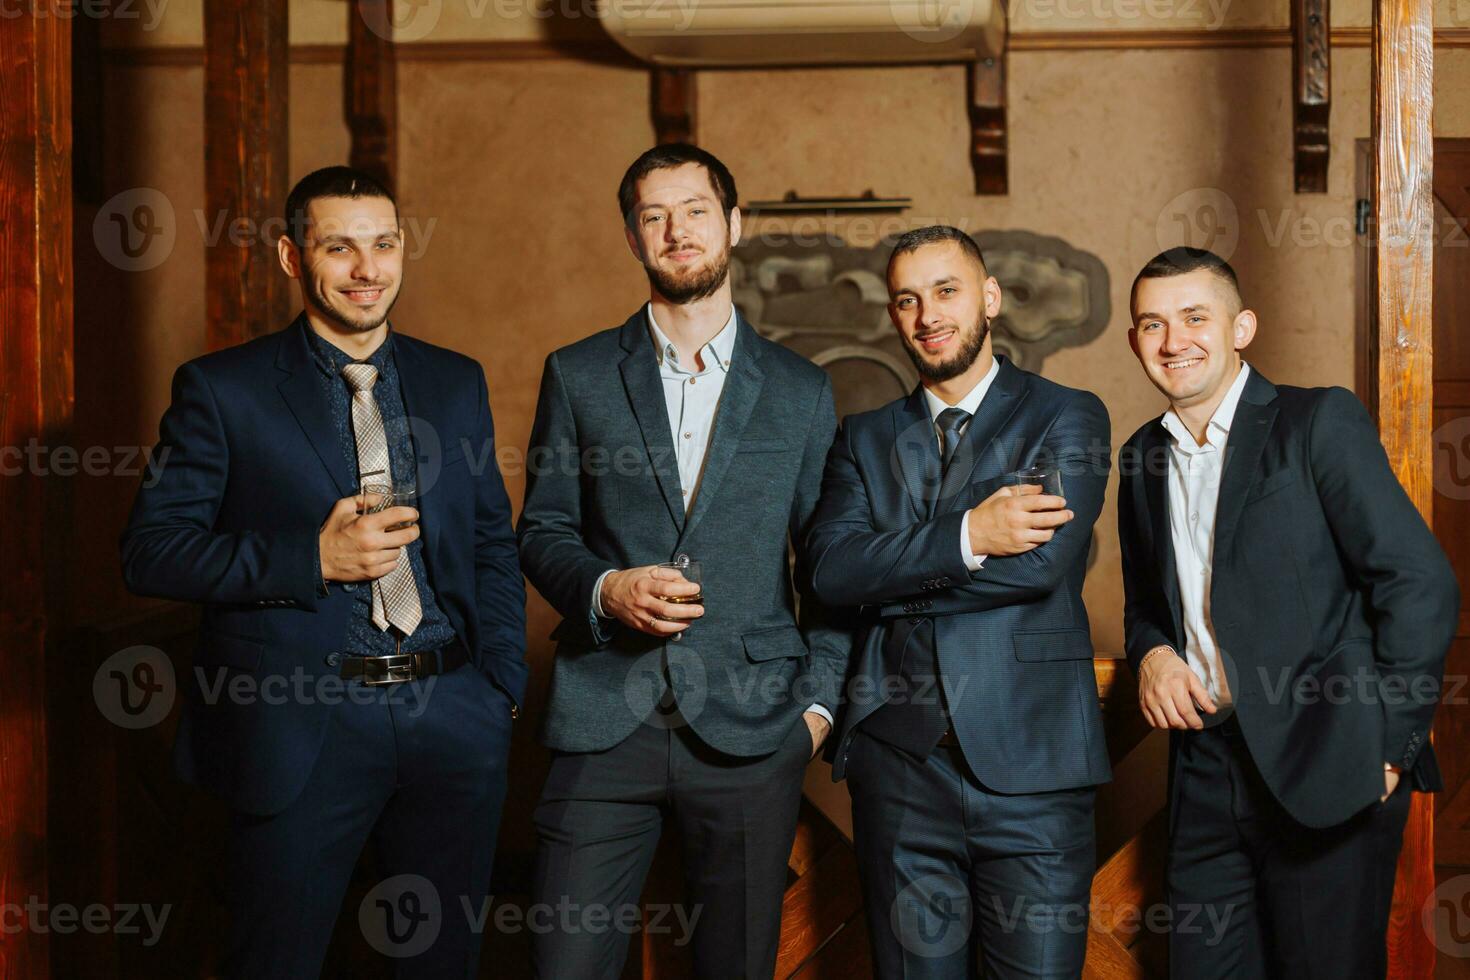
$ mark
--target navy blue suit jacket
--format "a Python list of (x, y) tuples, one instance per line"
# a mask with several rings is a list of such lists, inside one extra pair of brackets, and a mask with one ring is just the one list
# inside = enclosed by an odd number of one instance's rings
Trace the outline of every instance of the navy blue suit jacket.
[[(301, 317), (285, 330), (190, 361), (175, 373), (171, 405), (161, 421), (158, 449), (169, 451), (157, 482), (140, 490), (121, 543), (124, 580), (135, 593), (203, 604), (195, 670), (176, 745), (176, 762), (182, 777), (217, 793), (238, 810), (261, 815), (281, 811), (302, 791), (321, 746), (337, 668), (327, 661), (343, 651), (354, 598), (336, 583), (321, 597), (315, 562), (319, 530), (337, 499), (353, 494), (355, 482), (339, 440)], [(474, 664), (517, 705), (526, 685), (524, 584), (519, 570), (509, 502), (495, 461), (493, 427), (483, 370), (468, 357), (395, 333), (395, 357), (419, 461), (420, 515), (425, 566), (439, 603)], [(243, 672), (260, 696), (231, 697), (228, 684)]]
[[(1101, 511), (1110, 463), (1110, 427), (1106, 409), (1094, 394), (1059, 386), (1000, 359), (999, 373), (967, 428), (947, 477), (941, 482), (937, 437), (921, 389), (880, 409), (846, 418), (830, 453), (810, 542), (814, 588), (825, 604), (861, 608), (870, 621), (855, 657), (834, 748), (834, 778), (842, 779), (852, 733), (886, 698), (885, 679), (900, 677), (900, 664), (888, 660), (905, 645), (888, 642), (890, 632), (910, 630), (922, 619), (933, 619), (937, 657), (954, 728), (968, 762), (982, 784), (1003, 793), (1034, 793), (1101, 783), (1111, 778), (1097, 694), (1088, 618), (1081, 596), (1094, 522)], [(965, 565), (960, 542), (963, 513), (1007, 483), (1007, 474), (1046, 462), (1060, 466), (1068, 506), (1076, 514), (1048, 543), (1022, 555), (988, 558), (974, 574)]]

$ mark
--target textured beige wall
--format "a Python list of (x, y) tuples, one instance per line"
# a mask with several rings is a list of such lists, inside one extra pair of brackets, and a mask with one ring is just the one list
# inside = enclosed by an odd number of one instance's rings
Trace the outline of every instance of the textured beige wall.
[[(1161, 247), (1217, 227), (1216, 248), (1230, 249), (1263, 327), (1250, 356), (1268, 375), (1297, 384), (1352, 384), (1354, 142), (1369, 133), (1368, 51), (1340, 48), (1334, 61), (1330, 194), (1292, 194), (1287, 50), (1042, 52), (1015, 54), (1010, 66), (1011, 195), (980, 199), (971, 192), (961, 68), (705, 72), (699, 90), (700, 139), (731, 164), (746, 199), (777, 196), (792, 188), (811, 194), (854, 194), (866, 189), (915, 199), (908, 222), (947, 221), (975, 230), (1017, 228), (1058, 236), (1101, 257), (1112, 277), (1113, 321), (1099, 340), (1048, 359), (1049, 376), (1097, 391), (1109, 405), (1118, 441), (1160, 409), (1125, 345), (1127, 285), (1139, 265)], [(396, 320), (404, 330), (465, 350), (485, 363), (504, 447), (525, 446), (542, 358), (551, 349), (623, 318), (644, 296), (643, 278), (623, 245), (613, 197), (622, 168), (650, 139), (646, 76), (638, 70), (556, 61), (530, 62), (406, 62), (400, 66), (402, 211), (415, 246)], [(202, 102), (198, 69), (134, 66), (109, 72), (108, 194), (131, 187), (158, 187), (173, 203), (178, 235), (168, 260), (150, 271), (112, 275), (124, 297), (111, 332), (132, 338), (139, 383), (103, 414), (112, 431), (149, 443), (174, 364), (203, 348)], [(346, 154), (336, 68), (302, 65), (292, 68), (292, 170), (298, 174)], [(1086, 591), (1099, 649), (1116, 651), (1122, 642), (1117, 547), (1110, 503), (1099, 525), (1100, 559)], [(1436, 132), (1444, 137), (1470, 134), (1470, 51), (1438, 52)], [(538, 606), (534, 626), (543, 637), (552, 621)], [(1222, 204), (1227, 209), (1215, 227), (1203, 220)], [(508, 476), (516, 500), (522, 483), (514, 467)]]

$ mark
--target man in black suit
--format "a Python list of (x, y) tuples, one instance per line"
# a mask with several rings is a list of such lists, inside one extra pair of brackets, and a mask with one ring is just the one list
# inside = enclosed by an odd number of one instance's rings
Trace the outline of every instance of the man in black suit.
[(1392, 473), (1374, 427), (1361, 403), (1346, 389), (1276, 386), (1241, 360), (1258, 327), (1227, 262), (1206, 251), (1176, 247), (1150, 260), (1133, 283), (1130, 342), (1148, 377), (1170, 402), (1170, 409), (1132, 435), (1120, 457), (1119, 521), (1125, 579), (1127, 656), (1138, 675), (1141, 707), (1152, 726), (1171, 730), (1170, 842), (1166, 876), (1174, 926), (1169, 936), (1172, 977), (1381, 977), (1397, 855), (1413, 790), (1437, 791), (1440, 780), (1429, 738), (1446, 652), (1455, 631), (1459, 594), (1446, 557)]
[[(936, 225), (900, 237), (888, 265), (890, 314), (922, 381), (909, 397), (846, 419), (830, 453), (811, 543), (814, 588), (829, 606), (865, 607), (870, 622), (854, 663), (835, 749), (834, 778), (847, 778), (853, 801), (854, 834), (876, 971), (880, 977), (968, 978), (981, 958), (985, 977), (1076, 977), (1083, 966), (1094, 855), (1094, 787), (1110, 778), (1097, 696), (1088, 619), (1081, 597), (1093, 524), (1101, 510), (1110, 460), (1108, 415), (1097, 396), (1051, 383), (993, 354), (988, 324), (1000, 313), (1002, 294), (970, 235)], [(1017, 471), (1037, 467), (1059, 470), (1065, 498), (1016, 481)]]
[[(471, 913), (486, 901), (506, 775), (511, 723), (524, 690), (524, 594), (504, 485), (494, 465), (482, 471), (471, 460), (493, 460), (493, 429), (484, 374), (476, 361), (395, 332), (387, 319), (401, 286), (403, 242), (393, 197), (377, 180), (345, 167), (330, 167), (305, 176), (288, 198), (279, 254), (284, 271), (300, 281), (304, 312), (284, 330), (193, 360), (179, 369), (159, 436), (168, 461), (156, 483), (141, 489), (121, 545), (124, 576), (133, 592), (203, 604), (195, 677), (175, 748), (181, 776), (222, 796), (232, 810), (226, 902), (233, 918), (222, 971), (232, 979), (318, 977), (353, 865), (371, 836), (389, 879), (369, 915), (385, 915), (368, 936), (381, 951), (398, 958), (399, 977), (475, 977), (480, 939)], [(367, 514), (368, 504), (390, 499), (375, 489), (416, 482), (420, 502)]]
[[(621, 974), (630, 930), (606, 923), (639, 922), (638, 898), (665, 821), (681, 833), (687, 901), (677, 911), (692, 934), (693, 972), (701, 978), (769, 978), (775, 966), (783, 895), (806, 765), (827, 734), (850, 648), (850, 636), (826, 624), (808, 593), (803, 549), (836, 422), (829, 378), (820, 367), (758, 335), (732, 304), (728, 254), (741, 235), (734, 178), (714, 155), (683, 143), (645, 151), (626, 171), (618, 193), (628, 246), (649, 277), (650, 300), (625, 321), (548, 355), (532, 434), (528, 484), (518, 536), (528, 579), (565, 619), (552, 635), (558, 641), (543, 736), (554, 757), (535, 817), (539, 841), (532, 903), (600, 917), (601, 928), (557, 925), (532, 935), (534, 969), (549, 980), (615, 978)], [(702, 585), (659, 563), (699, 563)], [(790, 545), (796, 545), (796, 572), (787, 563)]]

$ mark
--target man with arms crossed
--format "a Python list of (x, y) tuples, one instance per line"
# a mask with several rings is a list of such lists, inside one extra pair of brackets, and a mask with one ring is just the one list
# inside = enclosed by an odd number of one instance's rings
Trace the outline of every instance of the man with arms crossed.
[[(805, 767), (829, 730), (851, 642), (848, 635), (822, 626), (815, 604), (803, 595), (800, 623), (794, 606), (806, 574), (800, 547), (820, 490), (821, 468), (836, 425), (826, 372), (757, 334), (732, 305), (728, 257), (741, 232), (734, 180), (719, 159), (691, 145), (670, 144), (647, 151), (629, 167), (618, 190), (628, 246), (649, 275), (650, 300), (623, 324), (552, 353), (547, 359), (531, 442), (526, 500), (519, 529), (522, 559), (531, 582), (562, 616), (544, 735), (554, 757), (535, 819), (539, 840), (532, 901), (542, 907), (569, 906), (622, 922), (636, 903), (666, 817), (681, 834), (695, 974), (703, 978), (769, 978), (774, 970), (783, 894)], [(589, 980), (619, 977), (627, 949), (628, 930), (578, 928), (537, 933), (532, 956), (538, 977)], [(701, 587), (660, 562), (701, 564), (703, 602), (670, 602), (701, 594)], [(798, 545), (795, 582), (788, 565), (788, 545)]]
[[(493, 428), (483, 370), (469, 358), (395, 332), (388, 322), (403, 276), (403, 242), (394, 199), (374, 178), (346, 167), (330, 167), (305, 176), (291, 192), (278, 253), (285, 273), (300, 282), (304, 312), (283, 330), (184, 364), (174, 379), (173, 400), (159, 427), (168, 462), (157, 484), (140, 489), (122, 544), (123, 575), (133, 592), (203, 604), (195, 685), (180, 728), (175, 757), (182, 776), (225, 798), (232, 812), (226, 899), (232, 918), (223, 971), (230, 978), (317, 978), (353, 867), (371, 835), (387, 876), (416, 875), (427, 894), (392, 896), (442, 910), (439, 922), (393, 920), (382, 923), (401, 977), (475, 977), (480, 938), (459, 910), (486, 902), (506, 775), (511, 722), (524, 689), (524, 595), (506, 493), (498, 470), (472, 471), (466, 457), (493, 459)], [(419, 505), (360, 514), (372, 488), (418, 479)], [(415, 462), (436, 446), (444, 449), (436, 472)]]
[(1170, 402), (1169, 410), (1134, 433), (1120, 455), (1119, 521), (1125, 581), (1127, 655), (1138, 676), (1141, 707), (1152, 726), (1171, 730), (1170, 831), (1166, 884), (1176, 926), (1170, 936), (1171, 976), (1185, 978), (1382, 977), (1386, 969), (1386, 930), (1401, 839), (1413, 790), (1438, 790), (1441, 784), (1429, 738), (1446, 651), (1454, 634), (1460, 597), (1446, 557), (1393, 475), (1369, 415), (1353, 394), (1341, 388), (1278, 387), (1241, 360), (1259, 322), (1242, 300), (1234, 270), (1213, 252), (1176, 247), (1151, 259), (1133, 283), (1131, 345), (1149, 379)]
[[(866, 607), (872, 619), (856, 661), (835, 751), (834, 777), (847, 778), (853, 801), (854, 836), (878, 976), (956, 978), (974, 976), (978, 958), (987, 977), (1077, 977), (1083, 968), (1094, 853), (1094, 787), (1110, 778), (1096, 690), (1089, 625), (1081, 594), (1093, 524), (1101, 510), (1110, 460), (1108, 413), (1094, 395), (1056, 385), (993, 355), (989, 325), (1001, 310), (1002, 293), (970, 235), (937, 225), (900, 237), (888, 266), (890, 315), (922, 380), (911, 396), (845, 420), (829, 458), (811, 549), (815, 592), (829, 606)], [(1065, 498), (1012, 484), (1014, 472), (1039, 465), (1060, 469)]]

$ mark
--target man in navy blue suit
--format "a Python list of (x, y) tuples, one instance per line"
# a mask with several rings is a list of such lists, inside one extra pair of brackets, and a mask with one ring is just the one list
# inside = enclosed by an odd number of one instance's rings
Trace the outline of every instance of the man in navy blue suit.
[[(223, 971), (228, 977), (293, 978), (318, 976), (354, 863), (372, 838), (387, 879), (362, 921), (370, 943), (397, 959), (399, 977), (475, 977), (480, 938), (473, 925), (486, 899), (505, 783), (510, 730), (525, 688), (525, 597), (504, 485), (493, 461), (493, 428), (484, 373), (476, 361), (397, 333), (387, 319), (401, 287), (403, 240), (393, 196), (373, 177), (335, 166), (305, 176), (289, 196), (278, 256), (286, 273), (300, 282), (304, 311), (287, 329), (188, 362), (177, 372), (158, 442), (170, 461), (154, 485), (141, 488), (121, 544), (124, 576), (132, 591), (203, 605), (193, 683), (175, 749), (181, 776), (222, 796), (231, 809), (227, 903), (233, 916)], [(378, 489), (417, 484), (418, 506), (371, 506), (394, 499)]]
[[(848, 780), (853, 802), (853, 826), (876, 972), (881, 977), (969, 978), (982, 959), (984, 977), (1077, 977), (1083, 966), (1094, 855), (1093, 788), (1110, 777), (1095, 683), (1088, 621), (1081, 594), (1093, 524), (1102, 506), (1110, 460), (1108, 415), (1097, 396), (1046, 381), (993, 354), (989, 325), (1001, 308), (1001, 291), (974, 241), (961, 230), (936, 225), (901, 236), (888, 265), (890, 313), (922, 381), (909, 397), (845, 420), (831, 451), (810, 539), (815, 594), (831, 606), (863, 607), (869, 625), (854, 662), (835, 747), (834, 776)], [(1041, 466), (1060, 471), (1065, 497), (1014, 483), (1016, 471)]]

